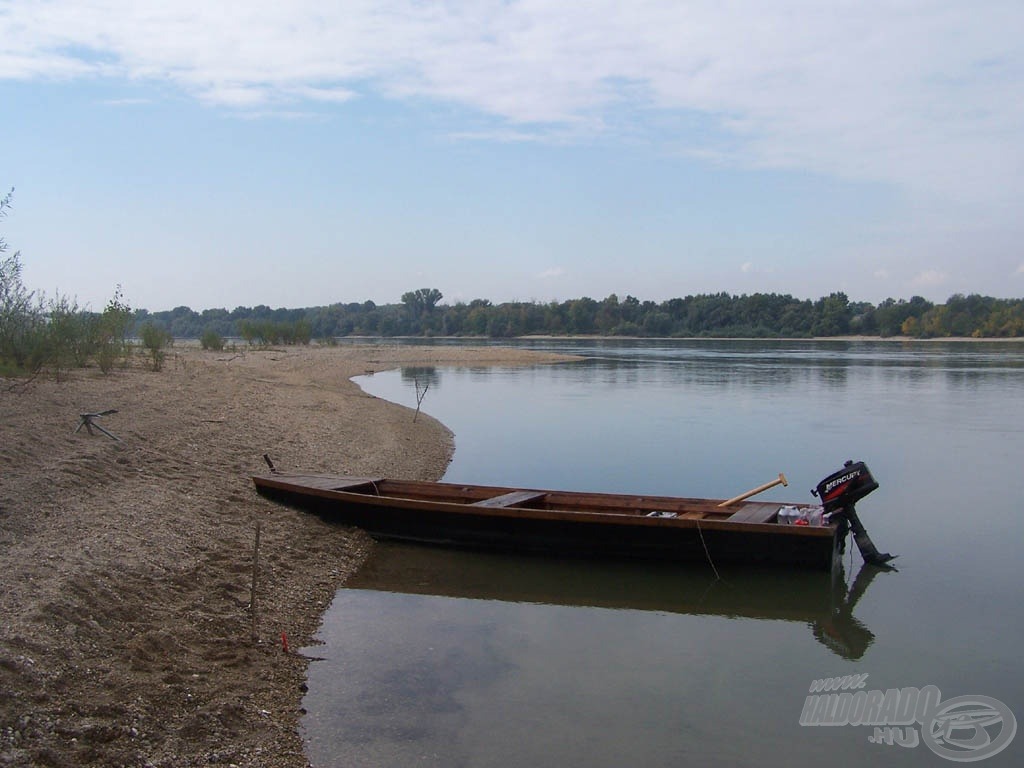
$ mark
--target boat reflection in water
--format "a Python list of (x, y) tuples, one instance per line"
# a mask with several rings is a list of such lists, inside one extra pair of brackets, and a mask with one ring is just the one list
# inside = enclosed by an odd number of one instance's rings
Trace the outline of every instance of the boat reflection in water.
[(807, 623), (816, 640), (842, 659), (858, 661), (874, 640), (874, 634), (852, 613), (877, 573), (892, 569), (864, 563), (848, 585), (843, 564), (838, 557), (832, 573), (768, 571), (757, 569), (737, 569), (716, 580), (707, 570), (662, 563), (600, 562), (583, 560), (528, 557), (379, 542), (367, 562), (347, 583), (347, 588), (446, 597), (568, 606), (655, 611), (704, 616)]

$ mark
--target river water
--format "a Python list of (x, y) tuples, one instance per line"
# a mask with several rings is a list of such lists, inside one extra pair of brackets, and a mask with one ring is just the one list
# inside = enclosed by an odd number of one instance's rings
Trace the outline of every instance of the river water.
[[(1024, 718), (1024, 678), (1019, 647), (1024, 628), (1019, 519), (1024, 512), (1024, 345), (1009, 343), (917, 343), (846, 341), (542, 341), (519, 345), (584, 355), (583, 362), (522, 368), (406, 369), (358, 379), (372, 394), (414, 407), (416, 387), (430, 383), (422, 407), (456, 434), (456, 452), (445, 479), (457, 482), (650, 494), (729, 497), (785, 473), (791, 484), (758, 498), (812, 502), (809, 490), (848, 459), (865, 460), (882, 487), (857, 506), (878, 549), (900, 554), (893, 572), (863, 566), (853, 543), (836, 574), (802, 573), (737, 567), (679, 566), (523, 558), (394, 545), (382, 546), (326, 613), (309, 678), (304, 730), (316, 766), (675, 766), (693, 763), (784, 767), (821, 761), (855, 767), (873, 758), (894, 765), (939, 765), (969, 756), (990, 765), (1021, 765), (1024, 736), (1007, 741), (1014, 715)], [(954, 712), (979, 709), (978, 696), (1000, 715), (985, 728), (965, 725), (943, 742), (935, 716), (894, 730), (863, 725), (813, 726), (812, 681), (856, 674), (865, 692), (904, 688), (903, 703), (928, 685), (941, 690), (941, 701), (975, 697)]]

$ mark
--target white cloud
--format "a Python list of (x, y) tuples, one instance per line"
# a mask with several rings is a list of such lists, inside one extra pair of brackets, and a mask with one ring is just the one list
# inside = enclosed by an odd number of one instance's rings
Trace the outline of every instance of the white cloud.
[(494, 130), (492, 131), (469, 131), (453, 132), (449, 134), (449, 138), (458, 141), (475, 141), (514, 144), (535, 143), (549, 141), (546, 137), (533, 132), (522, 130)]
[(556, 266), (544, 270), (537, 275), (538, 278), (546, 280), (560, 278), (566, 274), (566, 270), (562, 267)]
[(912, 284), (916, 286), (927, 287), (932, 287), (939, 286), (947, 282), (948, 278), (947, 274), (941, 271), (933, 269), (929, 269), (921, 272), (912, 279)]
[(1021, 263), (1016, 270), (1015, 274), (1022, 275), (1024, 275), (1024, 263)]
[(295, 88), (291, 91), (295, 96), (321, 102), (338, 103), (344, 103), (356, 97), (356, 93), (349, 89), (338, 87), (332, 87), (324, 88), (316, 87), (302, 86)]
[[(741, 12), (716, 0), (598, 0), (584, 4), (491, 0), (427, 4), (411, 0), (356, 0), (335, 6), (309, 0), (218, 3), (196, 0), (146, 4), (135, 0), (55, 1), (9, 0), (0, 16), (0, 79), (118, 77), (174, 83), (208, 103), (256, 111), (298, 99), (340, 103), (365, 90), (393, 97), (427, 97), (461, 105), (504, 121), (510, 129), (493, 132), (498, 139), (620, 130), (678, 144), (678, 152), (744, 166), (802, 169), (851, 179), (889, 182), (918, 192), (965, 198), (981, 205), (1010, 196), (1024, 170), (1024, 100), (1019, 98), (1024, 58), (1019, 31), (1024, 25), (1024, 6), (1017, 2), (982, 1), (959, 5), (940, 0), (828, 4), (799, 0), (745, 4)], [(700, 115), (705, 128), (672, 138), (660, 135), (659, 115)]]
[(217, 84), (204, 90), (198, 95), (203, 101), (232, 107), (243, 108), (262, 106), (268, 102), (269, 94), (266, 89), (250, 85)]
[(770, 266), (767, 267), (759, 265), (751, 261), (747, 261), (742, 264), (740, 268), (741, 272), (745, 274), (762, 275), (771, 274), (775, 272), (775, 268)]

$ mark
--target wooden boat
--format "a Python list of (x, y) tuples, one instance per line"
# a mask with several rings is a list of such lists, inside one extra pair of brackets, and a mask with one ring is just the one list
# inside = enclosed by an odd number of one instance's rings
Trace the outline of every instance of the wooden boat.
[[(847, 529), (844, 515), (835, 516), (822, 525), (788, 525), (778, 522), (779, 502), (739, 501), (723, 508), (721, 500), (542, 490), (389, 479), (273, 471), (253, 478), (257, 490), (266, 497), (320, 514), (334, 521), (363, 528), (374, 536), (450, 545), (564, 555), (704, 561), (719, 563), (777, 564), (827, 569), (843, 545)], [(805, 510), (809, 505), (791, 505)]]

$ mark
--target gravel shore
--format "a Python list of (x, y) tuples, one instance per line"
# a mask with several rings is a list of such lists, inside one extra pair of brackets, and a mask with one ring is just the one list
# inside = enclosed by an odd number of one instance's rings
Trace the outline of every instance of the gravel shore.
[[(249, 476), (265, 469), (261, 455), (270, 454), (278, 468), (438, 480), (451, 458), (454, 440), (444, 425), (423, 414), (414, 422), (410, 410), (367, 395), (348, 379), (356, 374), (403, 365), (515, 365), (564, 359), (517, 349), (367, 345), (216, 352), (176, 347), (160, 373), (146, 370), (139, 364), (104, 375), (93, 369), (72, 372), (65, 380), (0, 381), (0, 742), (0, 766), (251, 766), (297, 768), (308, 765), (298, 727), (307, 661), (294, 650), (309, 643), (335, 591), (366, 557), (373, 542), (365, 535), (265, 501), (254, 492)], [(250, 602), (256, 524), (261, 531), (257, 642), (253, 642)], [(118, 410), (96, 421), (120, 440), (76, 430), (80, 413)]]

